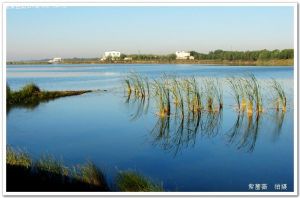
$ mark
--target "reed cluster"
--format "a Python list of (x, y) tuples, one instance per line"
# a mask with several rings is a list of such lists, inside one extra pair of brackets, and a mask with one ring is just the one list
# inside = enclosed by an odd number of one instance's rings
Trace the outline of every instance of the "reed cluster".
[(204, 92), (206, 96), (207, 110), (211, 112), (222, 110), (223, 106), (223, 94), (222, 87), (218, 80), (217, 79), (207, 78), (208, 79), (204, 79), (204, 86), (205, 90)]
[(127, 93), (128, 96), (131, 96), (132, 92), (136, 98), (142, 98), (142, 99), (150, 95), (150, 91), (149, 82), (147, 77), (143, 77), (137, 73), (131, 72), (124, 80), (125, 89)]
[(182, 84), (176, 77), (172, 77), (171, 82), (171, 89), (170, 89), (172, 94), (173, 102), (175, 107), (176, 113), (177, 115), (178, 111), (177, 112), (178, 108), (180, 111), (180, 115), (182, 119), (183, 119), (185, 115), (184, 110), (184, 100), (182, 90)]
[(171, 90), (169, 86), (169, 81), (162, 79), (158, 79), (160, 80), (154, 80), (153, 86), (154, 90), (154, 95), (157, 101), (157, 106), (158, 110), (157, 115), (161, 117), (170, 116), (171, 112)]
[(280, 109), (284, 112), (286, 111), (287, 107), (287, 100), (285, 92), (282, 85), (277, 81), (274, 79), (272, 79), (271, 86), (272, 89), (275, 94), (273, 99), (275, 103), (275, 107), (276, 111), (279, 111)]
[[(127, 95), (129, 99), (132, 95), (136, 98), (143, 99), (147, 97), (149, 98), (152, 90), (153, 90), (153, 95), (157, 102), (157, 113), (160, 117), (171, 116), (171, 107), (173, 106), (176, 113), (180, 112), (180, 115), (183, 120), (185, 114), (185, 110), (194, 114), (205, 110), (211, 112), (218, 111), (223, 108), (223, 96), (222, 87), (218, 80), (210, 78), (211, 79), (205, 79), (200, 83), (193, 77), (181, 79), (174, 76), (169, 76), (165, 75), (161, 78), (152, 81), (154, 82), (150, 84), (148, 79), (136, 73), (130, 73), (124, 80), (124, 88)], [(204, 101), (204, 95), (207, 98)], [(206, 101), (206, 105), (204, 104)]]
[[(216, 79), (197, 79), (194, 77), (179, 78), (175, 76), (164, 76), (164, 77), (154, 81), (154, 96), (157, 100), (158, 115), (158, 119), (155, 125), (151, 131), (151, 134), (155, 137), (153, 144), (160, 146), (165, 150), (174, 152), (175, 156), (180, 150), (180, 148), (188, 145), (192, 146), (194, 144), (196, 135), (199, 131), (203, 132), (203, 135), (212, 136), (218, 132), (221, 120), (222, 120), (223, 96), (222, 88)], [(208, 93), (210, 97), (206, 97)]]
[(260, 85), (257, 80), (253, 74), (248, 74), (247, 76), (243, 77), (232, 77), (227, 79), (228, 84), (232, 91), (232, 95), (233, 95), (236, 102), (238, 111), (243, 111), (241, 112), (247, 111), (247, 112), (249, 116), (253, 114), (255, 112), (258, 114), (264, 111), (263, 110), (262, 94)]
[[(214, 113), (222, 110), (224, 106), (223, 99), (223, 87), (219, 80), (214, 78), (207, 78), (197, 79), (194, 77), (179, 78), (175, 76), (169, 76), (165, 75), (159, 79), (155, 79), (151, 84), (147, 78), (135, 73), (130, 73), (124, 81), (124, 86), (128, 95), (133, 95), (137, 98), (143, 99), (147, 97), (149, 98), (152, 93), (156, 100), (157, 108), (157, 116), (164, 117), (172, 115), (174, 113), (177, 117), (178, 113), (182, 119), (190, 114), (195, 117), (202, 112), (209, 112)], [(236, 103), (236, 110), (243, 112), (247, 112), (249, 116), (255, 113), (258, 114), (264, 112), (264, 108), (262, 91), (260, 83), (252, 73), (250, 73), (240, 77), (231, 77), (226, 79), (227, 84), (231, 90), (231, 92)], [(287, 105), (287, 100), (285, 92), (282, 86), (274, 79), (271, 84), (271, 89), (274, 94), (275, 106), (276, 110), (286, 111)]]
[(134, 120), (142, 116), (143, 113), (147, 113), (149, 105), (150, 95), (150, 84), (148, 78), (136, 73), (132, 72), (124, 78), (124, 88), (125, 92), (126, 102), (128, 104), (134, 105), (136, 108), (135, 112), (132, 115), (132, 120)]
[(227, 81), (229, 86), (232, 91), (232, 94), (237, 105), (237, 109), (240, 110), (244, 111), (246, 103), (245, 98), (244, 92), (243, 91), (242, 80), (241, 78), (231, 77), (232, 78), (228, 78)]
[[(147, 93), (156, 99), (156, 112), (158, 119), (155, 125), (151, 131), (151, 135), (155, 136), (153, 144), (157, 145), (168, 151), (172, 150), (176, 155), (182, 146), (192, 145), (198, 132), (208, 137), (211, 137), (217, 134), (220, 128), (222, 120), (222, 109), (224, 108), (223, 95), (223, 86), (217, 78), (205, 78), (185, 77), (181, 78), (174, 76), (165, 74), (160, 78), (156, 79), (148, 83)], [(231, 77), (226, 79), (224, 86), (228, 86), (235, 101), (238, 114), (238, 118), (234, 126), (231, 130), (230, 141), (233, 141), (233, 137), (245, 128), (244, 137), (238, 147), (240, 148), (249, 146), (249, 151), (253, 150), (262, 112), (269, 107), (264, 106), (262, 89), (261, 84), (252, 73), (237, 77)], [(273, 93), (274, 97), (276, 111), (282, 113), (286, 112), (287, 106), (287, 101), (286, 94), (282, 85), (274, 79), (270, 84), (272, 85), (266, 88)], [(135, 90), (142, 90), (137, 92), (143, 92), (143, 88), (137, 87), (145, 83), (132, 83), (132, 79), (143, 82), (142, 78), (135, 75), (126, 81), (125, 86), (129, 94)], [(244, 114), (248, 116), (244, 120)], [(136, 94), (140, 96), (144, 94)]]
[(203, 109), (202, 104), (202, 94), (200, 90), (197, 82), (195, 78), (193, 77), (189, 78), (187, 78), (183, 80), (182, 85), (184, 92), (185, 90), (186, 100), (187, 105), (189, 112), (190, 110), (193, 114), (199, 112)]

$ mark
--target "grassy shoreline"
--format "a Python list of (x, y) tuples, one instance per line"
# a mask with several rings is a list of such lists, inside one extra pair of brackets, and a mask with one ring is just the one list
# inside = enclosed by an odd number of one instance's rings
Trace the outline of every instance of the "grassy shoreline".
[(7, 191), (14, 192), (43, 191), (76, 192), (80, 191), (85, 192), (91, 191), (102, 192), (120, 191), (125, 192), (159, 192), (163, 191), (162, 184), (156, 184), (150, 179), (136, 172), (130, 171), (119, 171), (116, 178), (116, 188), (110, 186), (107, 181), (105, 174), (96, 166), (90, 161), (83, 164), (78, 164), (74, 166), (67, 166), (63, 164), (62, 160), (58, 160), (50, 155), (45, 155), (34, 161), (27, 152), (7, 146), (6, 157), (6, 166), (7, 170), (6, 174), (7, 186)]
[(52, 100), (63, 97), (71, 96), (80, 95), (87, 93), (92, 92), (92, 90), (88, 90), (68, 91), (45, 91), (40, 89), (37, 85), (33, 84), (28, 84), (24, 86), (24, 87), (17, 91), (13, 91), (8, 85), (6, 88), (6, 98), (7, 110), (8, 110), (13, 107), (20, 106), (28, 107), (32, 107), (32, 108), (36, 106), (40, 103), (42, 102), (46, 102)]
[[(217, 65), (221, 65), (244, 66), (293, 66), (294, 64), (294, 60), (292, 59), (278, 59), (264, 60), (250, 61), (236, 60), (232, 61), (226, 60), (169, 60), (171, 61), (165, 60), (134, 60), (130, 61), (118, 60), (112, 61), (114, 60), (106, 61), (101, 61), (93, 59), (89, 59), (77, 61), (71, 60), (65, 59), (62, 64), (197, 64), (202, 65), (200, 64)], [(46, 65), (52, 65), (45, 61), (17, 61), (13, 62), (7, 62), (7, 65), (35, 65), (39, 64)]]

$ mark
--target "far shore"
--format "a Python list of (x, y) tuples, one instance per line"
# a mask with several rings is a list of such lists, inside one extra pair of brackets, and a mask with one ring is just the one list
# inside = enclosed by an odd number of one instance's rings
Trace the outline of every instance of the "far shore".
[[(202, 65), (200, 64), (215, 65), (222, 65), (227, 66), (225, 65), (238, 66), (293, 66), (294, 64), (294, 60), (292, 59), (274, 59), (268, 60), (262, 61), (264, 60), (250, 61), (236, 60), (232, 61), (228, 60), (173, 60), (169, 61), (159, 60), (132, 60), (128, 61), (122, 60), (118, 60), (102, 61), (95, 59), (82, 59), (78, 60), (70, 59), (64, 59), (63, 62), (57, 64), (197, 64)], [(6, 63), (8, 64), (6, 65), (37, 65), (41, 64), (44, 65), (48, 64), (51, 65), (53, 64), (46, 62), (48, 61), (10, 61)]]

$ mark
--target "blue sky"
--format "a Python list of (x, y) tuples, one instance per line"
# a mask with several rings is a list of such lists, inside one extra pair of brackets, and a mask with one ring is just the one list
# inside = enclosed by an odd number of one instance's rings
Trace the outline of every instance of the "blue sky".
[(177, 50), (193, 50), (205, 53), (216, 49), (233, 50), (280, 49), (293, 48), (293, 7), (235, 7), (202, 7), (53, 7), (18, 9), (7, 8), (7, 60), (27, 60), (49, 58), (58, 56), (63, 58), (82, 57), (100, 57), (105, 50), (118, 50), (125, 54), (138, 53), (166, 54), (173, 53)]

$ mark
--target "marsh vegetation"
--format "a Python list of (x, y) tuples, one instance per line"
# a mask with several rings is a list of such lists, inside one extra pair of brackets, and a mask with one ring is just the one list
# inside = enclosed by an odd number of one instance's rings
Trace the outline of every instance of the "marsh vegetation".
[[(165, 150), (172, 151), (175, 156), (182, 147), (194, 146), (197, 135), (209, 137), (213, 137), (218, 134), (221, 127), (222, 121), (224, 104), (223, 97), (223, 86), (218, 79), (210, 78), (202, 78), (188, 77), (182, 78), (171, 75), (164, 74), (161, 78), (155, 79), (150, 83), (147, 77), (143, 77), (136, 73), (131, 73), (124, 82), (125, 96), (128, 102), (132, 96), (143, 102), (145, 94), (138, 94), (144, 92), (146, 84), (148, 104), (151, 97), (154, 99), (156, 108), (155, 113), (157, 117), (157, 121), (150, 133), (153, 137), (153, 144), (159, 146)], [(261, 84), (251, 72), (239, 77), (228, 77), (225, 82), (228, 87), (235, 104), (233, 108), (236, 112), (237, 117), (232, 127), (227, 133), (229, 143), (236, 144), (238, 149), (244, 149), (250, 152), (254, 150), (256, 140), (258, 133), (262, 115), (267, 111), (271, 112), (274, 107), (278, 113), (281, 108), (282, 113), (276, 116), (275, 130), (281, 128), (287, 106), (286, 94), (282, 85), (273, 78), (269, 83), (271, 92), (273, 96), (273, 107), (264, 105)], [(141, 105), (138, 109), (143, 108)], [(226, 106), (232, 107), (230, 104)]]
[(6, 97), (7, 111), (14, 107), (26, 107), (33, 108), (40, 104), (41, 102), (45, 102), (56, 99), (57, 98), (71, 96), (80, 95), (85, 93), (92, 92), (92, 90), (67, 91), (45, 91), (40, 89), (36, 84), (31, 83), (26, 85), (19, 90), (16, 91), (11, 89), (7, 84), (6, 89)]
[[(90, 161), (74, 166), (66, 166), (61, 159), (56, 158), (51, 155), (42, 155), (38, 160), (32, 160), (31, 156), (26, 151), (8, 146), (6, 154), (7, 180), (7, 191), (15, 191), (13, 192), (22, 191), (111, 191), (113, 190), (108, 183), (104, 173), (95, 164)], [(115, 190), (136, 192), (140, 191), (149, 192), (163, 191), (163, 187), (162, 184), (157, 184), (150, 179), (134, 171), (120, 171), (116, 178), (116, 183), (117, 189)]]
[[(221, 111), (224, 105), (223, 98), (223, 91), (222, 86), (218, 79), (210, 78), (203, 78), (197, 81), (195, 77), (183, 78), (179, 78), (175, 76), (168, 76), (166, 75), (149, 83), (148, 77), (143, 77), (136, 73), (133, 73), (123, 81), (125, 82), (124, 86), (127, 94), (127, 103), (132, 96), (141, 100), (150, 99), (150, 97), (154, 97), (156, 102), (157, 110), (156, 114), (161, 117), (171, 116), (171, 109), (174, 109), (176, 115), (180, 114), (181, 118), (183, 118), (190, 113), (194, 114), (201, 111), (212, 112)], [(238, 111), (245, 111), (250, 115), (255, 112), (259, 114), (264, 112), (263, 97), (260, 83), (253, 74), (249, 73), (241, 77), (230, 77), (226, 79), (227, 85), (231, 90), (231, 94), (236, 104), (235, 109)], [(274, 96), (274, 101), (276, 110), (282, 109), (282, 111), (286, 111), (287, 105), (287, 99), (284, 89), (280, 83), (273, 78), (270, 87)]]
[(127, 192), (160, 192), (164, 191), (163, 189), (163, 185), (161, 184), (157, 184), (150, 179), (136, 172), (130, 171), (120, 171), (117, 176), (116, 179), (117, 186), (120, 191)]
[(26, 151), (8, 146), (6, 156), (7, 178), (7, 191), (108, 191), (109, 188), (104, 175), (101, 170), (96, 167), (93, 163), (87, 162), (86, 164), (70, 167), (65, 166), (61, 160), (57, 159), (50, 155), (43, 155), (39, 160), (32, 160), (31, 156)]

